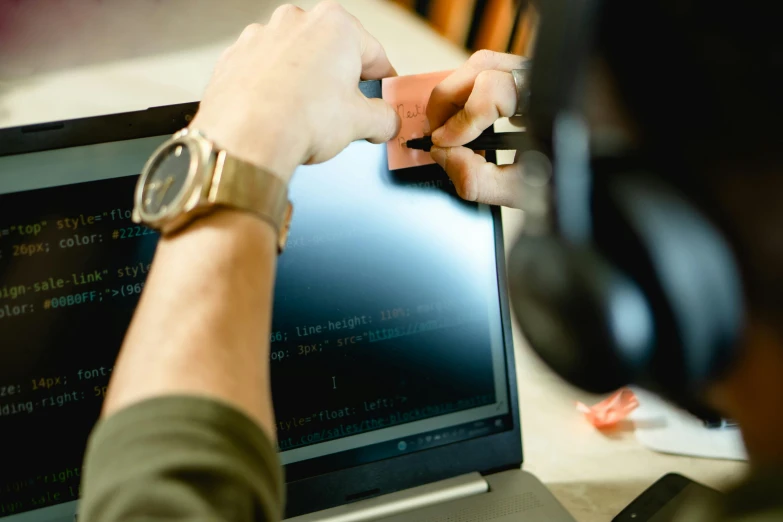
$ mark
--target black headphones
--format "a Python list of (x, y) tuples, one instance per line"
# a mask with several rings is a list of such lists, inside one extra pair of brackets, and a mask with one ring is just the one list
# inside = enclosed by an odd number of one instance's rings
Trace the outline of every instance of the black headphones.
[[(602, 393), (633, 383), (682, 402), (698, 397), (706, 384), (720, 376), (735, 357), (744, 321), (743, 291), (737, 263), (724, 235), (691, 198), (661, 176), (641, 156), (620, 154), (596, 155), (595, 139), (584, 122), (581, 94), (602, 3), (597, 1), (548, 0), (540, 3), (541, 21), (531, 78), (527, 128), (534, 148), (519, 156), (538, 189), (542, 181), (550, 189), (535, 192), (546, 201), (548, 226), (541, 228), (541, 216), (526, 215), (525, 230), (510, 254), (508, 267), (512, 305), (522, 330), (534, 351), (567, 381), (588, 391)], [(541, 157), (552, 174), (548, 184)]]

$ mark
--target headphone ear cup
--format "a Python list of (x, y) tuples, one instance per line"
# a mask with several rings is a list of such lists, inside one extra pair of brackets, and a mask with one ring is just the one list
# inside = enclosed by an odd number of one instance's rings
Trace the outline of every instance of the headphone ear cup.
[(679, 402), (699, 394), (707, 384), (720, 375), (734, 359), (743, 322), (743, 298), (740, 274), (731, 248), (720, 232), (695, 205), (673, 186), (660, 177), (648, 173), (629, 171), (596, 179), (594, 190), (594, 245), (615, 269), (629, 275), (643, 293), (655, 319), (655, 346), (653, 356), (635, 382)]
[(512, 249), (509, 260), (509, 282), (513, 309), (523, 333), (536, 353), (558, 374), (573, 385), (594, 393), (606, 393), (631, 383), (651, 358), (655, 344), (653, 315), (643, 293), (632, 280), (612, 267), (591, 248), (571, 244), (552, 236), (523, 236)]

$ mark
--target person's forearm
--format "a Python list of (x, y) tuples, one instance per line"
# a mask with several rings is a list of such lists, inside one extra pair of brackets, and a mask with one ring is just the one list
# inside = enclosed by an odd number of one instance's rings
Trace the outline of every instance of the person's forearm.
[[(275, 435), (269, 368), (269, 338), (272, 310), (272, 294), (277, 251), (277, 231), (260, 218), (234, 211), (221, 211), (189, 224), (180, 234), (160, 241), (148, 280), (114, 369), (103, 410), (103, 417), (143, 399), (183, 393), (211, 397), (233, 405), (259, 423), (274, 441)], [(355, 140), (364, 139), (377, 143), (388, 141), (399, 131), (400, 119), (392, 107), (381, 99), (366, 99), (356, 87), (360, 79), (379, 79), (396, 74), (379, 42), (337, 3), (324, 3), (308, 12), (289, 5), (277, 10), (267, 26), (252, 23), (220, 58), (190, 127), (203, 133), (218, 149), (278, 176), (287, 186), (298, 165), (327, 161)], [(313, 91), (308, 79), (326, 79)]]
[(239, 409), (257, 421), (274, 441), (275, 435), (269, 378), (269, 338), (276, 253), (275, 232), (269, 224), (250, 215), (234, 211), (220, 211), (198, 220), (178, 235), (160, 241), (144, 291), (115, 366), (103, 410), (104, 416), (138, 401), (158, 396), (183, 393), (214, 397)]

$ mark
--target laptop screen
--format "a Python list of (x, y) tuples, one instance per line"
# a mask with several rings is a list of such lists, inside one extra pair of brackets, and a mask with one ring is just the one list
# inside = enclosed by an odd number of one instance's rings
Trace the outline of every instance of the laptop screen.
[[(386, 169), (385, 147), (357, 141), (328, 163), (300, 168), (290, 187), (295, 212), (286, 251), (280, 256), (275, 292), (270, 357), (280, 453), (289, 481), (511, 429), (493, 214), (488, 207), (460, 201), (444, 173), (437, 166), (391, 172)], [(131, 222), (132, 193), (141, 166), (165, 136), (144, 138), (0, 157), (0, 436), (4, 447), (0, 478), (0, 516), (16, 521), (53, 519), (75, 509), (85, 442), (97, 418), (123, 336), (144, 285), (158, 237), (154, 232)]]

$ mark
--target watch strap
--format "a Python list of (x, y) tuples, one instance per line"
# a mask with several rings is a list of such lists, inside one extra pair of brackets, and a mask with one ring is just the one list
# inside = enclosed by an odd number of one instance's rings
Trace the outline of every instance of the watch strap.
[(293, 205), (287, 200), (288, 188), (284, 181), (267, 170), (227, 154), (225, 150), (219, 150), (216, 155), (215, 168), (207, 199), (212, 204), (225, 206), (250, 212), (270, 223), (278, 233), (278, 252), (282, 252), (286, 243)]

